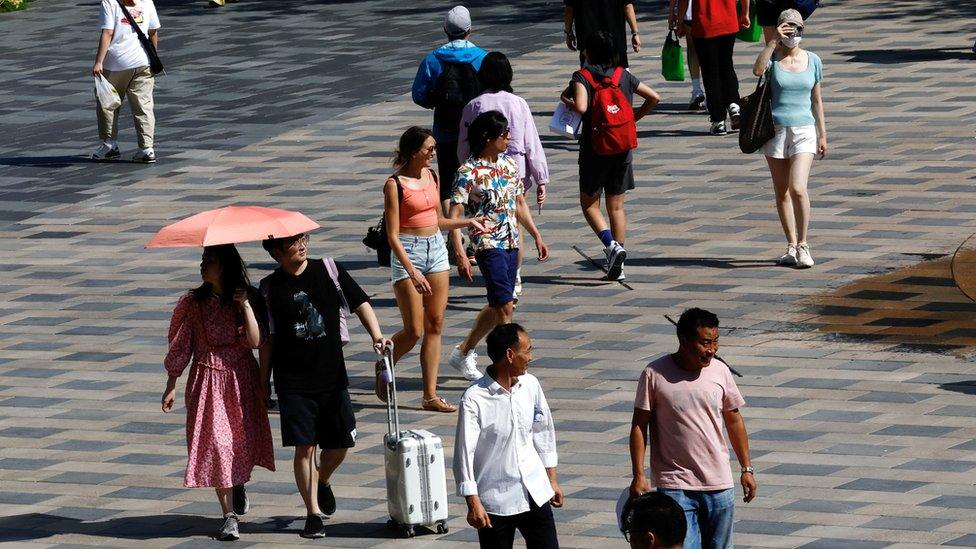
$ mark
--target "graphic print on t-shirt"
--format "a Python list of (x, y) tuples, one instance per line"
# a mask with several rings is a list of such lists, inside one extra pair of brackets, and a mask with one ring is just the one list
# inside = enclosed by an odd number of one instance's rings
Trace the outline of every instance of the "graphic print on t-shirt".
[(303, 291), (299, 291), (293, 295), (293, 300), (296, 306), (298, 312), (296, 321), (293, 326), (294, 330), (294, 334), (297, 339), (303, 339), (308, 341), (324, 337), (325, 333), (324, 319), (320, 313), (312, 303), (308, 295)]
[[(142, 9), (138, 7), (134, 7), (126, 6), (129, 13), (135, 21), (136, 24), (142, 24), (144, 21), (143, 13)], [(120, 21), (123, 24), (127, 25), (131, 25), (131, 22), (127, 18), (123, 16)]]

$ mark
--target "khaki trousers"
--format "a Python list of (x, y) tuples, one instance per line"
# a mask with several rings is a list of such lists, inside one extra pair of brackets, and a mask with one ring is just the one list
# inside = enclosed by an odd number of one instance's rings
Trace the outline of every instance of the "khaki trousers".
[[(154, 78), (148, 66), (120, 71), (103, 70), (103, 75), (115, 88), (121, 97), (128, 99), (138, 137), (138, 142), (140, 149), (153, 148), (155, 119), (153, 110), (154, 106), (153, 92), (154, 86)], [(104, 109), (96, 98), (96, 104), (99, 138), (103, 141), (117, 140), (118, 136), (119, 109)]]

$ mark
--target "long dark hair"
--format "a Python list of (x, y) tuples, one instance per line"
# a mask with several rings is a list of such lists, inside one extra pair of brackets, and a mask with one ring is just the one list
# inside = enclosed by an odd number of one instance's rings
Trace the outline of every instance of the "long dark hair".
[(483, 91), (488, 92), (492, 92), (505, 91), (510, 93), (514, 92), (511, 85), (513, 77), (513, 69), (508, 59), (503, 53), (494, 51), (487, 54), (483, 59), (477, 74), (479, 82)]
[[(250, 282), (245, 264), (234, 244), (223, 244), (225, 245), (208, 246), (204, 248), (204, 258), (211, 257), (221, 266), (221, 281), (222, 293), (219, 298), (222, 305), (230, 305), (234, 300), (234, 294), (237, 289), (246, 289), (251, 294)], [(196, 301), (202, 301), (213, 295), (213, 287), (209, 282), (205, 282), (191, 291)]]
[(619, 63), (618, 59), (619, 55), (614, 46), (612, 36), (607, 31), (598, 31), (587, 36), (585, 44), (585, 55), (588, 62), (593, 65), (617, 67)]
[(471, 155), (475, 157), (479, 157), (485, 148), (488, 142), (501, 136), (508, 126), (508, 122), (505, 116), (499, 111), (488, 111), (478, 115), (470, 125), (468, 131), (468, 139), (470, 146)]
[(399, 170), (407, 166), (412, 156), (421, 149), (428, 138), (433, 136), (432, 131), (424, 127), (412, 126), (407, 129), (400, 137), (397, 148), (394, 153), (394, 158), (392, 164), (395, 170)]

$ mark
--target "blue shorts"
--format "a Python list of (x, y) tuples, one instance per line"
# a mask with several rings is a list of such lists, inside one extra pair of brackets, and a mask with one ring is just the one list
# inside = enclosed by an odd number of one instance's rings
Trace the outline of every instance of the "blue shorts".
[(485, 282), (488, 304), (493, 307), (500, 307), (514, 300), (514, 289), (518, 266), (518, 248), (514, 249), (492, 249), (480, 250), (476, 252), (476, 260)]
[[(441, 232), (437, 232), (428, 237), (400, 234), (399, 239), (405, 250), (410, 261), (415, 269), (423, 275), (450, 270), (447, 247)], [(408, 279), (409, 275), (396, 256), (392, 253), (391, 262), (391, 280), (394, 284), (401, 280)]]

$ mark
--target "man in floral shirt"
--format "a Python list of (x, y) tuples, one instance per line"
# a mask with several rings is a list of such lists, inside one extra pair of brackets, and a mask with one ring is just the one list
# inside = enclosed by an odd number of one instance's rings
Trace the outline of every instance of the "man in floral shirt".
[[(462, 216), (485, 216), (485, 232), (469, 231), (471, 243), (476, 251), (476, 261), (486, 284), (488, 305), (481, 310), (468, 337), (452, 351), (449, 363), (469, 379), (480, 377), (474, 347), (497, 325), (512, 322), (515, 282), (518, 265), (519, 222), (523, 225), (536, 242), (539, 260), (548, 260), (548, 250), (532, 218), (531, 212), (523, 196), (524, 190), (515, 160), (506, 154), (509, 138), (508, 121), (499, 111), (488, 111), (478, 116), (469, 126), (468, 133), (471, 155), (458, 170), (454, 183), (449, 217), (458, 219)], [(461, 245), (460, 230), (452, 230), (451, 243), (457, 254), (459, 275), (473, 281), (471, 265)]]

